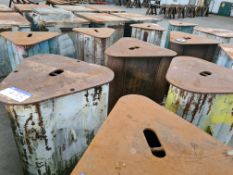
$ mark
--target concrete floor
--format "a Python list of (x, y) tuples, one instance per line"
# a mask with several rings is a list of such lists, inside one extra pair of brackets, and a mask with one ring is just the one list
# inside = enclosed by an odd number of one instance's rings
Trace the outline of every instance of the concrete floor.
[[(0, 113), (0, 164), (0, 175), (20, 175), (22, 174), (22, 170), (15, 142), (14, 143), (13, 135), (11, 130), (10, 123), (9, 119), (6, 114), (2, 113)], [(203, 17), (191, 18), (179, 19), (180, 21), (184, 21), (188, 22), (195, 23), (201, 26), (212, 27), (220, 28), (231, 29), (233, 30), (233, 18), (229, 17), (224, 17), (212, 15), (208, 16), (210, 17)], [(127, 11), (145, 14), (146, 9), (142, 8), (144, 9), (126, 9)], [(168, 20), (167, 19), (163, 19), (159, 24), (163, 26), (165, 28), (167, 28), (168, 24)], [(8, 4), (9, 1), (5, 0), (0, 0), (0, 3)], [(160, 16), (158, 16), (162, 19), (164, 17)], [(0, 104), (0, 108), (2, 107)], [(2, 110), (0, 109), (0, 111), (4, 111)]]

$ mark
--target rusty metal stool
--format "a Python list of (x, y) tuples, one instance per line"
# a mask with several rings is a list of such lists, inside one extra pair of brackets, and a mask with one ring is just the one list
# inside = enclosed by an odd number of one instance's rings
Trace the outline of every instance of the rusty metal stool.
[(18, 148), (19, 153), (22, 161), (25, 174), (61, 174), (68, 175), (82, 155), (106, 117), (107, 116), (108, 94), (108, 84), (113, 78), (113, 72), (108, 68), (79, 61), (65, 57), (56, 55), (48, 55), (37, 55), (23, 60), (22, 64), (19, 65), (16, 70), (7, 77), (0, 85), (0, 101), (5, 104), (6, 109), (9, 113), (12, 124), (12, 128)]
[(133, 38), (122, 38), (106, 50), (107, 60), (107, 66), (113, 70), (115, 74), (115, 78), (111, 84), (110, 82), (110, 94), (109, 101), (110, 111), (118, 99), (123, 95), (135, 93), (144, 95), (154, 100), (159, 103), (161, 103), (167, 91), (168, 85), (165, 79), (165, 75), (168, 68), (171, 60), (176, 54), (175, 52), (168, 49), (162, 48), (152, 44)]
[(15, 70), (16, 66), (21, 63), (22, 60), (27, 57), (39, 54), (54, 54), (66, 56), (73, 58), (77, 57), (76, 56), (76, 51), (72, 41), (69, 37), (68, 35), (63, 35), (59, 33), (55, 32), (2, 32), (0, 35), (2, 39), (1, 41), (2, 46), (0, 49), (0, 55), (4, 55), (5, 59), (9, 60), (12, 70)]
[(113, 38), (112, 37), (114, 33), (114, 29), (108, 28), (77, 28), (73, 29), (77, 34), (77, 46), (78, 46), (77, 50), (78, 56), (77, 54), (77, 59), (82, 60), (86, 62), (93, 63), (101, 65), (105, 65), (105, 49), (111, 46), (113, 42), (112, 40)]
[(0, 13), (0, 18), (1, 22), (0, 27), (0, 32), (7, 31), (30, 31), (31, 29), (30, 30), (31, 25), (29, 21), (28, 21), (22, 16), (18, 13), (12, 12), (3, 12), (5, 13)]
[(231, 30), (215, 28), (201, 27), (198, 26), (194, 28), (193, 34), (207, 37), (208, 38), (217, 40), (221, 43), (229, 43), (233, 44), (233, 31)]
[(134, 13), (113, 13), (113, 15), (115, 15), (119, 17), (127, 19), (126, 23), (125, 21), (124, 32), (124, 37), (131, 37), (131, 35), (132, 29), (130, 25), (133, 24), (140, 23), (144, 23), (148, 22), (152, 23), (156, 23), (162, 19), (156, 18), (158, 17), (153, 17), (145, 15)]
[(215, 53), (217, 50), (217, 48), (219, 43), (218, 41), (199, 36), (181, 32), (177, 32), (175, 31), (170, 33), (170, 49), (175, 51), (179, 54), (177, 55), (182, 55), (198, 57), (205, 60), (209, 61), (213, 61), (214, 59)]
[(193, 29), (197, 24), (192, 23), (188, 23), (174, 20), (170, 20), (169, 23), (166, 39), (165, 46), (165, 48), (169, 48), (170, 46), (170, 32), (173, 31), (179, 31), (187, 33), (193, 33)]
[(180, 118), (147, 98), (135, 95), (130, 95), (121, 98), (112, 111), (85, 153), (71, 174), (72, 175), (116, 175), (120, 174), (129, 175), (153, 175), (157, 174), (164, 175), (204, 175), (208, 174), (215, 175), (232, 175), (233, 171), (232, 166), (232, 148), (222, 144), (215, 139)]
[(229, 69), (224, 68), (212, 63), (193, 57), (176, 57), (171, 63), (167, 73), (166, 78), (171, 85), (168, 94), (165, 106), (168, 109), (174, 112), (183, 118), (192, 123), (216, 138), (222, 142), (233, 146), (233, 119), (232, 115), (233, 93), (233, 78), (233, 71)]
[(106, 27), (115, 29), (115, 32), (113, 38), (114, 38), (113, 40), (114, 42), (118, 40), (124, 36), (124, 26), (127, 20), (129, 19), (122, 18), (111, 14), (105, 13), (77, 13), (75, 14), (86, 19), (90, 21), (91, 22), (90, 27), (97, 28), (104, 28)]
[(162, 27), (157, 24), (151, 23), (143, 23), (139, 24), (133, 24), (129, 25), (132, 27), (132, 32), (131, 37), (135, 38), (160, 46), (161, 44), (162, 37), (164, 30)]
[(220, 45), (219, 46), (219, 50), (217, 54), (216, 55), (214, 62), (219, 65), (230, 69), (233, 69), (233, 45), (229, 44), (222, 44)]

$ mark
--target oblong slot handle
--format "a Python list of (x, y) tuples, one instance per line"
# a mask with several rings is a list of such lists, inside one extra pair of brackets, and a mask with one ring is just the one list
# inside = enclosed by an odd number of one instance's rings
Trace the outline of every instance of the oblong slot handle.
[(144, 131), (143, 132), (149, 147), (150, 147), (151, 152), (155, 157), (162, 158), (166, 156), (166, 154), (165, 150), (160, 142), (160, 141), (156, 134), (153, 130), (149, 129), (144, 129)]

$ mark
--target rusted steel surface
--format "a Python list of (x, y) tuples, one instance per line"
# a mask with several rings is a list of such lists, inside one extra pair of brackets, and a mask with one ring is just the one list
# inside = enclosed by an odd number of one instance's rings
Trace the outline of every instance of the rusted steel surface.
[(31, 12), (34, 10), (32, 9), (39, 8), (51, 8), (50, 6), (43, 4), (15, 4), (14, 7), (16, 10), (23, 14), (27, 12)]
[(127, 19), (128, 20), (131, 22), (157, 22), (161, 20), (161, 19), (154, 17), (140, 14), (134, 13), (112, 13), (116, 16)]
[(7, 12), (2, 13), (4, 12), (0, 13), (0, 31), (8, 30), (17, 31), (30, 31), (30, 26), (31, 24), (22, 16), (18, 13), (10, 12), (11, 13)]
[(170, 48), (170, 32), (174, 31), (178, 31), (187, 33), (191, 33), (189, 34), (193, 33), (193, 30), (196, 25), (197, 27), (197, 24), (184, 22), (174, 20), (170, 20), (169, 23), (166, 39), (165, 47), (168, 48)]
[[(33, 96), (22, 103), (18, 103), (13, 100), (0, 97), (0, 101), (9, 104), (30, 104), (55, 98), (62, 96), (69, 95), (86, 89), (87, 86), (93, 86), (91, 87), (99, 86), (106, 83), (106, 82), (110, 82), (113, 78), (113, 73), (110, 69), (96, 65), (92, 64), (88, 64), (84, 62), (57, 55), (49, 54), (45, 54), (43, 55), (36, 55), (29, 58), (23, 60), (21, 64), (17, 67), (16, 72), (11, 73), (3, 82), (0, 87), (1, 90), (6, 88), (10, 86), (15, 86), (33, 94)], [(49, 72), (51, 72), (58, 69), (63, 71), (60, 76), (56, 77), (49, 76)], [(15, 81), (21, 79), (25, 81)], [(36, 79), (32, 78), (36, 76)], [(71, 88), (69, 87), (74, 86)], [(53, 90), (56, 89), (56, 91)]]
[(123, 9), (112, 6), (106, 5), (86, 5), (86, 7), (90, 8), (97, 11), (101, 13), (121, 13), (126, 11), (124, 10)]
[(233, 146), (233, 118), (232, 114), (233, 94), (233, 82), (232, 78), (233, 74), (232, 70), (227, 69), (219, 66), (215, 64), (197, 58), (191, 57), (176, 57), (172, 62), (169, 68), (167, 73), (166, 78), (171, 85), (168, 94), (165, 104), (166, 108), (174, 112), (186, 120), (192, 123), (224, 143)]
[(227, 68), (233, 69), (233, 45), (229, 44), (220, 44), (219, 47), (218, 54), (217, 52), (215, 60), (214, 62), (219, 65)]
[(111, 14), (105, 13), (75, 13), (79, 16), (91, 21), (91, 22), (96, 23), (102, 23), (100, 24), (105, 23), (123, 23), (128, 20), (120, 17), (118, 17), (116, 16)]
[(7, 5), (1, 4), (0, 5), (0, 12), (13, 12), (14, 10), (13, 9), (8, 7)]
[(170, 37), (170, 49), (175, 51), (179, 54), (177, 55), (184, 55), (198, 57), (202, 59), (204, 59), (208, 61), (213, 61), (219, 42), (216, 40), (206, 38), (195, 35), (182, 32), (178, 32), (174, 31), (175, 32), (171, 32)]
[(160, 103), (162, 101), (165, 94), (167, 90), (168, 85), (165, 79), (165, 75), (168, 68), (171, 60), (176, 54), (175, 52), (168, 49), (161, 48), (153, 44), (149, 43), (133, 38), (122, 38), (107, 49), (105, 53), (108, 57), (106, 62), (107, 66), (113, 70), (116, 76), (114, 80), (110, 84), (110, 93), (109, 102), (110, 110), (114, 106), (116, 102), (120, 97), (124, 95), (133, 93), (140, 94), (144, 95)]
[(124, 35), (124, 25), (127, 20), (128, 19), (126, 19), (119, 17), (106, 13), (76, 13), (77, 15), (90, 21), (91, 23), (91, 27), (97, 28), (98, 27), (102, 28), (107, 27), (115, 29), (115, 32), (113, 38), (114, 38), (113, 40), (114, 42), (123, 37)]
[(111, 46), (113, 39), (114, 29), (106, 28), (74, 28), (76, 29), (72, 29), (78, 34), (76, 34), (77, 46), (78, 46), (77, 50), (78, 56), (77, 54), (77, 59), (82, 60), (86, 62), (93, 63), (101, 65), (105, 65), (105, 49)]
[[(71, 58), (76, 58), (76, 49), (73, 43), (68, 34), (62, 34), (55, 32), (2, 32), (0, 35), (1, 36), (2, 46), (0, 49), (0, 54), (5, 61), (10, 63), (9, 67), (12, 68), (9, 70), (15, 70), (16, 66), (21, 63), (24, 58), (35, 55), (40, 54), (50, 54), (48, 53), (60, 55), (67, 56)], [(2, 69), (6, 69), (3, 66)]]
[(23, 163), (24, 173), (36, 175), (46, 174), (67, 175), (71, 172), (77, 162), (80, 158), (101, 125), (107, 116), (108, 92), (108, 83), (113, 79), (113, 72), (106, 68), (99, 66), (73, 60), (64, 57), (52, 55), (39, 55), (25, 60), (17, 69), (17, 72), (10, 74), (0, 85), (1, 90), (6, 88), (13, 87), (19, 88), (19, 92), (25, 92), (32, 95), (24, 101), (19, 102), (13, 97), (9, 98), (1, 93), (0, 97), (0, 101), (5, 103), (7, 111), (9, 112), (12, 124), (12, 128), (19, 151), (20, 157)]
[(84, 27), (88, 26), (90, 22), (87, 20), (80, 17), (75, 16), (70, 12), (63, 9), (57, 8), (37, 8), (33, 10), (33, 12), (28, 14), (28, 17), (31, 18), (33, 25), (37, 27), (37, 30), (46, 30), (59, 32), (68, 31), (72, 31), (73, 28), (78, 27)]
[(156, 174), (167, 175), (171, 174), (176, 175), (207, 175), (205, 174), (217, 175), (221, 174), (230, 175), (233, 173), (232, 164), (232, 148), (224, 145), (195, 127), (148, 99), (144, 97), (135, 95), (129, 95), (120, 99), (92, 142), (80, 161), (77, 164), (71, 175), (117, 175), (121, 174), (136, 175), (141, 175), (143, 174), (152, 175)]
[(233, 31), (231, 30), (216, 28), (214, 28), (200, 27), (199, 26), (194, 28), (194, 32), (193, 33), (197, 35), (204, 36), (208, 38), (217, 40), (221, 43), (229, 43), (233, 44)]
[(164, 30), (164, 28), (163, 28), (157, 24), (151, 23), (142, 23), (140, 24), (131, 24), (132, 30), (131, 37), (137, 38), (137, 39), (145, 41), (156, 45), (160, 46), (162, 37)]
[(55, 5), (55, 7), (60, 8), (61, 8), (68, 11), (80, 13), (81, 12), (99, 12), (96, 10), (85, 6), (77, 5)]

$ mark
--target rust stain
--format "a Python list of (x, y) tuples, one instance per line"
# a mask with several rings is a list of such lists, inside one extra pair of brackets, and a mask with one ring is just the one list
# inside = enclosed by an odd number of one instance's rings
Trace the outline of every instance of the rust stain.
[(38, 134), (38, 138), (44, 139), (47, 152), (48, 151), (52, 149), (52, 148), (48, 146), (48, 140), (46, 134), (46, 130), (44, 128), (42, 117), (40, 109), (40, 105), (39, 104), (35, 104), (37, 113), (38, 113), (38, 121), (39, 119), (38, 123), (41, 128), (41, 135)]
[(183, 119), (184, 117), (187, 113), (188, 112), (194, 98), (194, 96), (193, 94), (190, 98), (189, 102), (187, 102), (187, 104), (185, 106), (182, 116)]
[(203, 96), (199, 96), (198, 101), (197, 103), (194, 103), (194, 107), (195, 105), (193, 112), (192, 113), (192, 117), (191, 121), (192, 123), (194, 119), (197, 112), (198, 112), (199, 106), (200, 103), (202, 98), (201, 97)]

